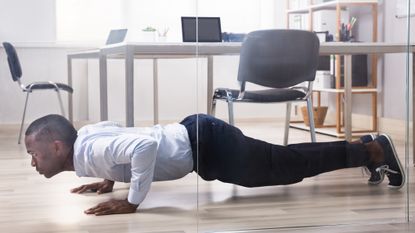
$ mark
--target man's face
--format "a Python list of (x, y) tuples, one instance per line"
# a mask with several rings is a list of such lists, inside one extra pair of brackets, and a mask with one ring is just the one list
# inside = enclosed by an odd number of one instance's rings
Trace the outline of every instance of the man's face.
[(36, 140), (34, 135), (30, 135), (25, 137), (25, 143), (27, 151), (32, 157), (31, 164), (34, 168), (35, 167), (39, 174), (44, 175), (47, 179), (57, 174), (62, 171), (63, 163), (61, 157), (58, 152), (59, 152), (56, 143), (52, 142), (44, 142), (41, 140)]

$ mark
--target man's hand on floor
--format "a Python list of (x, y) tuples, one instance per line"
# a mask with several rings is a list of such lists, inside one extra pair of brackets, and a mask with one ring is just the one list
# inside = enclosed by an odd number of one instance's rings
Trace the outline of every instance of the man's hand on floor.
[(112, 200), (105, 202), (101, 203), (96, 206), (84, 211), (87, 214), (94, 214), (97, 216), (102, 215), (117, 214), (121, 214), (132, 213), (136, 212), (138, 205), (132, 204), (130, 203), (126, 200)]
[(72, 193), (83, 193), (87, 191), (97, 192), (97, 194), (112, 192), (114, 184), (114, 181), (108, 180), (105, 179), (104, 181), (100, 182), (93, 183), (80, 186), (71, 190)]

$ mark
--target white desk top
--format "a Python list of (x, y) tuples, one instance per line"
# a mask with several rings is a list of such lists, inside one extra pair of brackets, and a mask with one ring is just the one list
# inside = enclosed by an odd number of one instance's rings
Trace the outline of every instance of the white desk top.
[[(179, 56), (191, 56), (224, 55), (236, 55), (240, 53), (242, 43), (180, 43), (165, 43), (127, 42), (101, 47), (100, 49), (79, 51), (68, 54), (68, 58), (97, 58), (100, 52), (106, 55), (112, 55), (126, 54), (127, 50), (136, 56), (148, 57)], [(415, 47), (413, 44), (409, 45), (404, 43), (364, 42), (366, 43), (333, 42), (325, 42), (320, 45), (320, 55), (341, 54), (346, 54), (350, 55), (357, 54), (373, 54), (396, 53), (415, 52)]]
[(324, 42), (326, 43), (321, 43), (320, 48), (320, 54), (370, 54), (395, 53), (414, 52), (415, 50), (414, 44), (409, 45), (404, 43), (396, 43), (374, 42), (355, 43), (345, 42)]
[(193, 56), (198, 54), (201, 55), (213, 55), (236, 54), (240, 54), (241, 43), (225, 42), (227, 43), (181, 43), (183, 42), (175, 43), (162, 43), (130, 42), (107, 46), (100, 49), (105, 54), (110, 54), (125, 53), (125, 49), (132, 49), (134, 54), (147, 55), (191, 55)]

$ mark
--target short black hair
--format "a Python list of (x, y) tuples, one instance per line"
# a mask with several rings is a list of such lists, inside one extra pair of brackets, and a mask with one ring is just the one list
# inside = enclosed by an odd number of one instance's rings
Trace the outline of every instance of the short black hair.
[(27, 129), (25, 133), (26, 136), (35, 135), (35, 140), (43, 140), (50, 141), (59, 140), (63, 142), (68, 146), (72, 148), (77, 136), (77, 132), (73, 125), (64, 117), (60, 115), (55, 114), (51, 114), (40, 118), (32, 122)]

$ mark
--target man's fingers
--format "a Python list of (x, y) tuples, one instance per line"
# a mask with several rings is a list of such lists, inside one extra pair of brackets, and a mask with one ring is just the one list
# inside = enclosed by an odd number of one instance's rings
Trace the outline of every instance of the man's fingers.
[(116, 213), (114, 210), (110, 209), (105, 209), (107, 210), (97, 211), (96, 210), (95, 215), (98, 216), (112, 214)]
[(116, 214), (120, 214), (133, 213), (135, 212), (138, 205), (135, 205), (131, 204), (126, 200), (109, 200), (111, 201), (104, 202), (97, 205), (89, 209), (84, 211), (84, 213), (89, 214), (94, 214), (98, 216), (101, 215)]
[(93, 207), (84, 211), (86, 214), (93, 214), (98, 211), (104, 209), (102, 207), (96, 206), (94, 207)]
[(106, 212), (111, 211), (111, 207), (106, 205), (101, 205), (100, 203), (100, 205), (93, 207), (85, 211), (83, 211), (87, 214), (91, 214), (104, 213), (108, 213)]
[(85, 212), (94, 212), (101, 209), (108, 208), (109, 208), (109, 207), (107, 202), (103, 202), (101, 203), (100, 203), (97, 205), (86, 210)]
[(114, 182), (110, 183), (105, 181), (103, 182), (99, 182), (83, 185), (79, 187), (71, 189), (70, 191), (73, 193), (83, 193), (89, 190), (93, 192), (97, 192), (98, 194), (107, 193), (112, 191), (113, 183)]
[(90, 185), (83, 185), (82, 188), (77, 191), (77, 193), (83, 193), (87, 191), (92, 188)]
[(74, 188), (70, 190), (72, 193), (75, 193), (79, 191), (83, 186), (82, 184), (82, 186)]
[(73, 193), (83, 193), (89, 190), (94, 191), (92, 192), (96, 192), (97, 191), (99, 187), (98, 183), (94, 183), (92, 184), (82, 185), (82, 186), (75, 188), (70, 191)]
[(74, 193), (82, 193), (88, 190), (89, 189), (90, 189), (89, 185), (83, 185), (77, 188), (72, 189), (71, 192)]
[(105, 187), (107, 186), (101, 186), (99, 189), (98, 187), (97, 194), (99, 194), (105, 193)]
[(97, 191), (98, 194), (106, 193), (110, 192), (110, 189), (108, 185), (104, 185), (100, 187)]

